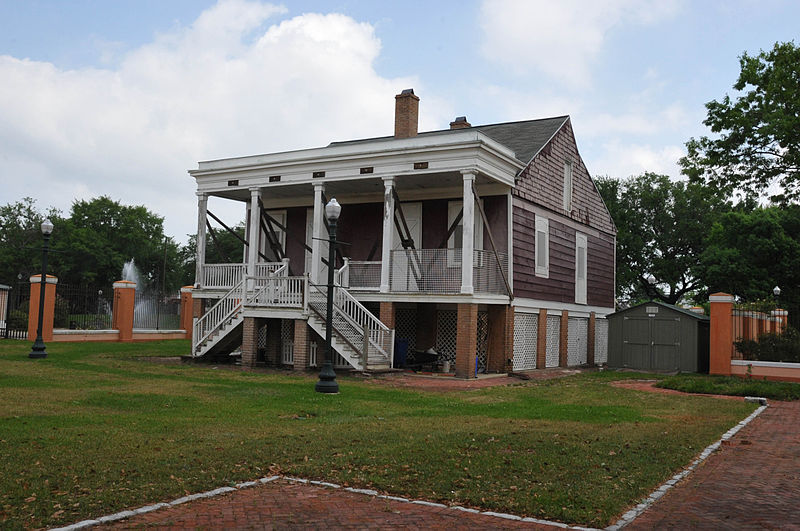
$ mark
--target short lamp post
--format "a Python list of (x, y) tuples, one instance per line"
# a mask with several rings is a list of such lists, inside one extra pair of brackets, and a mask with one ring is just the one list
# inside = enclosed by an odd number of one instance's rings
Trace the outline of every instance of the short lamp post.
[(656, 287), (656, 279), (652, 273), (650, 273), (646, 278), (646, 280), (650, 288), (651, 293), (651, 300), (655, 299), (657, 294)]
[(47, 281), (47, 256), (49, 244), (49, 240), (54, 227), (50, 220), (46, 219), (41, 225), (41, 229), (43, 236), (42, 272), (40, 281), (37, 335), (31, 351), (28, 356), (35, 359), (44, 358), (47, 356), (42, 334), (43, 326), (44, 309), (45, 293)]
[(775, 301), (776, 307), (779, 306), (779, 297), (781, 293), (781, 291), (780, 287), (776, 285), (773, 289), (772, 291), (775, 298)]
[(332, 346), (333, 309), (334, 285), (335, 249), (337, 224), (341, 211), (341, 205), (333, 198), (325, 205), (325, 216), (328, 222), (329, 242), (327, 293), (325, 349), (323, 365), (319, 375), (319, 380), (315, 386), (315, 391), (320, 393), (335, 394), (339, 392), (339, 388), (333, 366), (332, 361), (333, 357)]

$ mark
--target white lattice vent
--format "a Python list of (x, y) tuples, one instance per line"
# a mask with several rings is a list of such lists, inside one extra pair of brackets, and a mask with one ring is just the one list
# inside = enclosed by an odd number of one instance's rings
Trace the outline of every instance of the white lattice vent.
[(395, 315), (396, 322), (395, 335), (396, 339), (406, 339), (408, 342), (408, 358), (413, 362), (413, 353), (416, 349), (417, 321), (417, 312), (416, 308), (397, 308)]
[(588, 355), (588, 318), (574, 318), (572, 317), (568, 319), (568, 339), (567, 362), (568, 366), (575, 366), (587, 363)]
[(294, 364), (293, 353), (294, 322), (294, 321), (285, 319), (281, 321), (281, 360), (283, 364)]
[(456, 350), (457, 320), (457, 311), (451, 310), (439, 310), (437, 313), (437, 323), (436, 350), (439, 354), (439, 361), (449, 360), (453, 365), (455, 364)]
[(538, 323), (538, 314), (533, 314), (515, 313), (514, 330), (514, 346), (513, 367), (514, 371), (536, 369), (537, 351)]
[(603, 364), (607, 363), (608, 357), (608, 321), (605, 319), (596, 319), (595, 324), (595, 364)]
[(546, 355), (546, 367), (559, 367), (559, 362), (560, 331), (561, 325), (561, 316), (547, 315), (547, 322)]
[(477, 349), (477, 358), (478, 372), (485, 373), (486, 371), (488, 356), (488, 312), (478, 312), (477, 329), (477, 341), (476, 345)]
[(267, 342), (267, 325), (265, 324), (258, 328), (257, 335), (257, 349), (265, 349)]

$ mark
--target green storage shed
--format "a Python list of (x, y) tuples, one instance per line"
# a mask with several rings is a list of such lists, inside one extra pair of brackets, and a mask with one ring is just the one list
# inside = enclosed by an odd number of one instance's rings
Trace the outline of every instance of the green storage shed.
[(709, 331), (710, 321), (707, 316), (657, 301), (651, 301), (608, 315), (609, 333), (608, 366), (612, 368), (627, 368), (658, 371), (708, 372), (709, 354)]

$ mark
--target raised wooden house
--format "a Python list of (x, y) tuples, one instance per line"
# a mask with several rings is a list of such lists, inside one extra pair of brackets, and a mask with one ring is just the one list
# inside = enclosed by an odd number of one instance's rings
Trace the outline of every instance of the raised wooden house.
[[(482, 371), (497, 372), (604, 362), (607, 348), (606, 315), (614, 310), (615, 226), (579, 154), (569, 116), (476, 126), (459, 117), (446, 130), (417, 133), (418, 97), (409, 89), (396, 96), (395, 136), (332, 143), (327, 147), (203, 162), (189, 174), (197, 180), (198, 234), (193, 356), (208, 357), (224, 355), (241, 344), (243, 365), (281, 364), (304, 370), (323, 355), (317, 344), (324, 335), (327, 255), (324, 203), (334, 196), (342, 206), (337, 239), (348, 244), (337, 247), (333, 340), (337, 365), (367, 370), (392, 366), (396, 345), (407, 346), (411, 360), (416, 352), (430, 351), (453, 367), (457, 377), (471, 377)], [(241, 202), (246, 209), (245, 261), (241, 263), (206, 263), (207, 197), (213, 196)]]

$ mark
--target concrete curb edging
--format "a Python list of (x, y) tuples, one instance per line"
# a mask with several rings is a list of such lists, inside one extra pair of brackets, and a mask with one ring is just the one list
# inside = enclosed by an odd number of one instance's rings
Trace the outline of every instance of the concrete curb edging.
[(68, 526), (53, 529), (50, 531), (71, 531), (91, 527), (99, 524), (108, 523), (147, 513), (163, 508), (171, 507), (199, 499), (209, 498), (281, 479), (291, 482), (318, 486), (327, 488), (340, 489), (350, 492), (403, 503), (413, 504), (454, 510), (509, 520), (548, 525), (564, 529), (587, 530), (594, 530), (594, 528), (572, 526), (563, 523), (490, 511), (485, 511), (453, 505), (452, 506), (423, 500), (412, 500), (400, 497), (381, 494), (374, 490), (345, 487), (333, 483), (286, 476), (275, 475), (237, 484), (233, 487), (222, 487), (209, 491), (188, 495), (169, 502), (150, 505), (133, 510), (127, 510), (94, 519), (84, 520)]
[(613, 531), (618, 530), (631, 523), (670, 489), (687, 476), (694, 470), (726, 441), (730, 439), (768, 407), (766, 398), (756, 397), (746, 397), (744, 401), (762, 404), (753, 413), (729, 430), (717, 441), (706, 447), (700, 455), (687, 467), (660, 486), (645, 499), (623, 515), (615, 524), (608, 526), (606, 530)]

